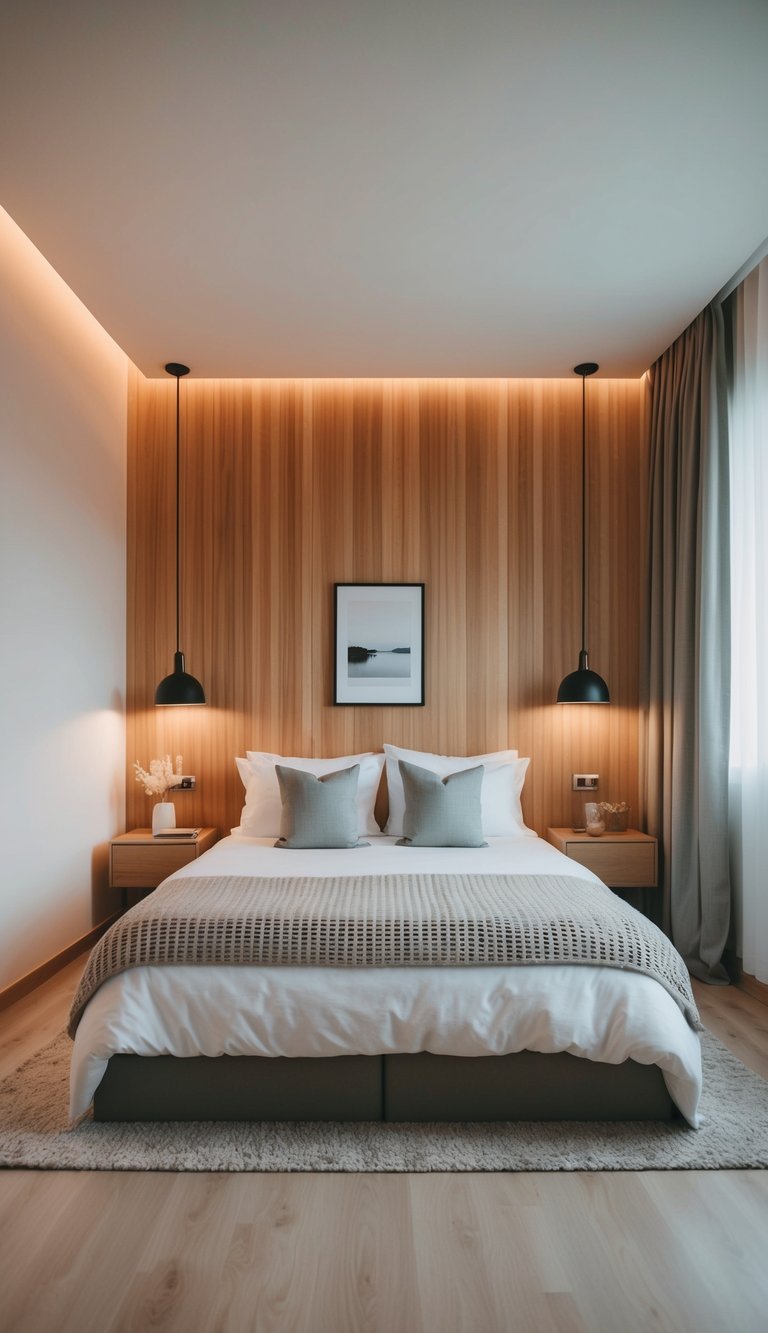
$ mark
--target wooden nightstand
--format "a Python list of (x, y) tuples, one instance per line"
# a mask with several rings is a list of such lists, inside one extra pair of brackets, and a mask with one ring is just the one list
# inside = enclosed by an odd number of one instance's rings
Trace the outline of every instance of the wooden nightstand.
[[(124, 889), (126, 906), (136, 901), (181, 867), (196, 859), (218, 840), (218, 830), (210, 827), (201, 829), (196, 839), (180, 839), (154, 838), (150, 828), (139, 828), (119, 835), (110, 841), (109, 886)], [(141, 891), (131, 895), (130, 902), (127, 893), (130, 889)]]
[(593, 837), (584, 832), (575, 832), (569, 828), (548, 828), (547, 840), (567, 856), (591, 870), (609, 887), (617, 889), (654, 888), (658, 886), (658, 851), (656, 838), (634, 829), (618, 833), (605, 833), (599, 837)]

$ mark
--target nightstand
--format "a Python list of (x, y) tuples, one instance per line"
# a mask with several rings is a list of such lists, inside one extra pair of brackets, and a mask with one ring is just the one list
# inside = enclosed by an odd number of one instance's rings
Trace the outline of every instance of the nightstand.
[[(138, 828), (117, 836), (110, 841), (109, 886), (124, 890), (124, 899), (127, 907), (138, 900), (181, 867), (196, 859), (218, 840), (218, 829), (202, 828), (195, 839), (182, 839), (154, 838), (150, 828)], [(129, 902), (128, 893), (131, 889), (140, 891), (133, 894)]]
[(547, 840), (564, 854), (592, 871), (609, 887), (616, 889), (655, 888), (658, 884), (658, 850), (656, 838), (634, 829), (616, 833), (607, 832), (598, 837), (560, 827), (547, 829)]

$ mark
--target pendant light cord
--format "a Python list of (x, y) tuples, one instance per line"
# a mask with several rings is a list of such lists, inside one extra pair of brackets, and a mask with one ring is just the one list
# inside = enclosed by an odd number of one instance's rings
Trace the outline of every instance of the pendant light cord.
[(180, 652), (180, 377), (177, 373), (176, 380), (176, 509), (176, 628), (176, 652)]
[(604, 680), (589, 667), (587, 649), (588, 567), (588, 550), (589, 520), (587, 478), (587, 461), (586, 378), (599, 370), (599, 364), (592, 362), (585, 362), (573, 367), (574, 373), (582, 378), (582, 440), (581, 463), (581, 646), (577, 669), (566, 676), (561, 683), (557, 693), (557, 703), (610, 703), (609, 690)]
[(180, 647), (181, 570), (180, 565), (181, 530), (181, 474), (180, 441), (180, 379), (189, 373), (189, 367), (177, 362), (170, 362), (165, 365), (165, 371), (176, 379), (176, 438), (175, 461), (175, 547), (176, 569), (175, 591), (176, 597), (176, 646), (173, 672), (160, 682), (155, 693), (155, 704), (160, 706), (179, 705), (202, 705), (206, 703), (205, 693), (200, 682), (186, 671), (184, 657)]
[(587, 571), (587, 507), (586, 468), (587, 464), (586, 453), (586, 375), (582, 374), (582, 523), (582, 597), (581, 620), (581, 649), (585, 654), (587, 650), (586, 641)]

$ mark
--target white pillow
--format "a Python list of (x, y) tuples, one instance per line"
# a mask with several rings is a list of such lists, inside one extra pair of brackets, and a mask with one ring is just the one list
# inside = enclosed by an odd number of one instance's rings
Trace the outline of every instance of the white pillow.
[(246, 751), (246, 758), (236, 758), (236, 764), (246, 790), (246, 801), (241, 813), (240, 832), (253, 837), (280, 837), (282, 804), (275, 766), (279, 764), (313, 774), (318, 777), (359, 764), (360, 768), (357, 794), (358, 830), (360, 835), (375, 835), (381, 832), (374, 813), (374, 809), (385, 758), (383, 753), (368, 753), (334, 758), (312, 759), (300, 757), (285, 757), (267, 752)]
[(520, 798), (529, 759), (519, 759), (517, 750), (508, 750), (470, 757), (445, 756), (403, 749), (385, 743), (387, 782), (389, 797), (389, 817), (386, 827), (387, 834), (399, 837), (404, 836), (405, 797), (399, 767), (400, 759), (443, 776), (483, 764), (484, 772), (481, 793), (482, 829), (484, 836), (536, 836), (523, 822)]

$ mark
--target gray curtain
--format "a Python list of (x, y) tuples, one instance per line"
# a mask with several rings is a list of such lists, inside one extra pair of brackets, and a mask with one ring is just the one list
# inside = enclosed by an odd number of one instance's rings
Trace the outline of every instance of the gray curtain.
[(729, 980), (721, 961), (729, 930), (728, 767), (730, 667), (729, 521), (726, 363), (722, 311), (718, 305), (707, 307), (655, 364), (651, 373), (651, 443), (646, 618), (642, 675), (644, 790), (649, 832), (659, 837), (664, 891), (664, 924), (693, 975), (708, 982), (725, 983)]

